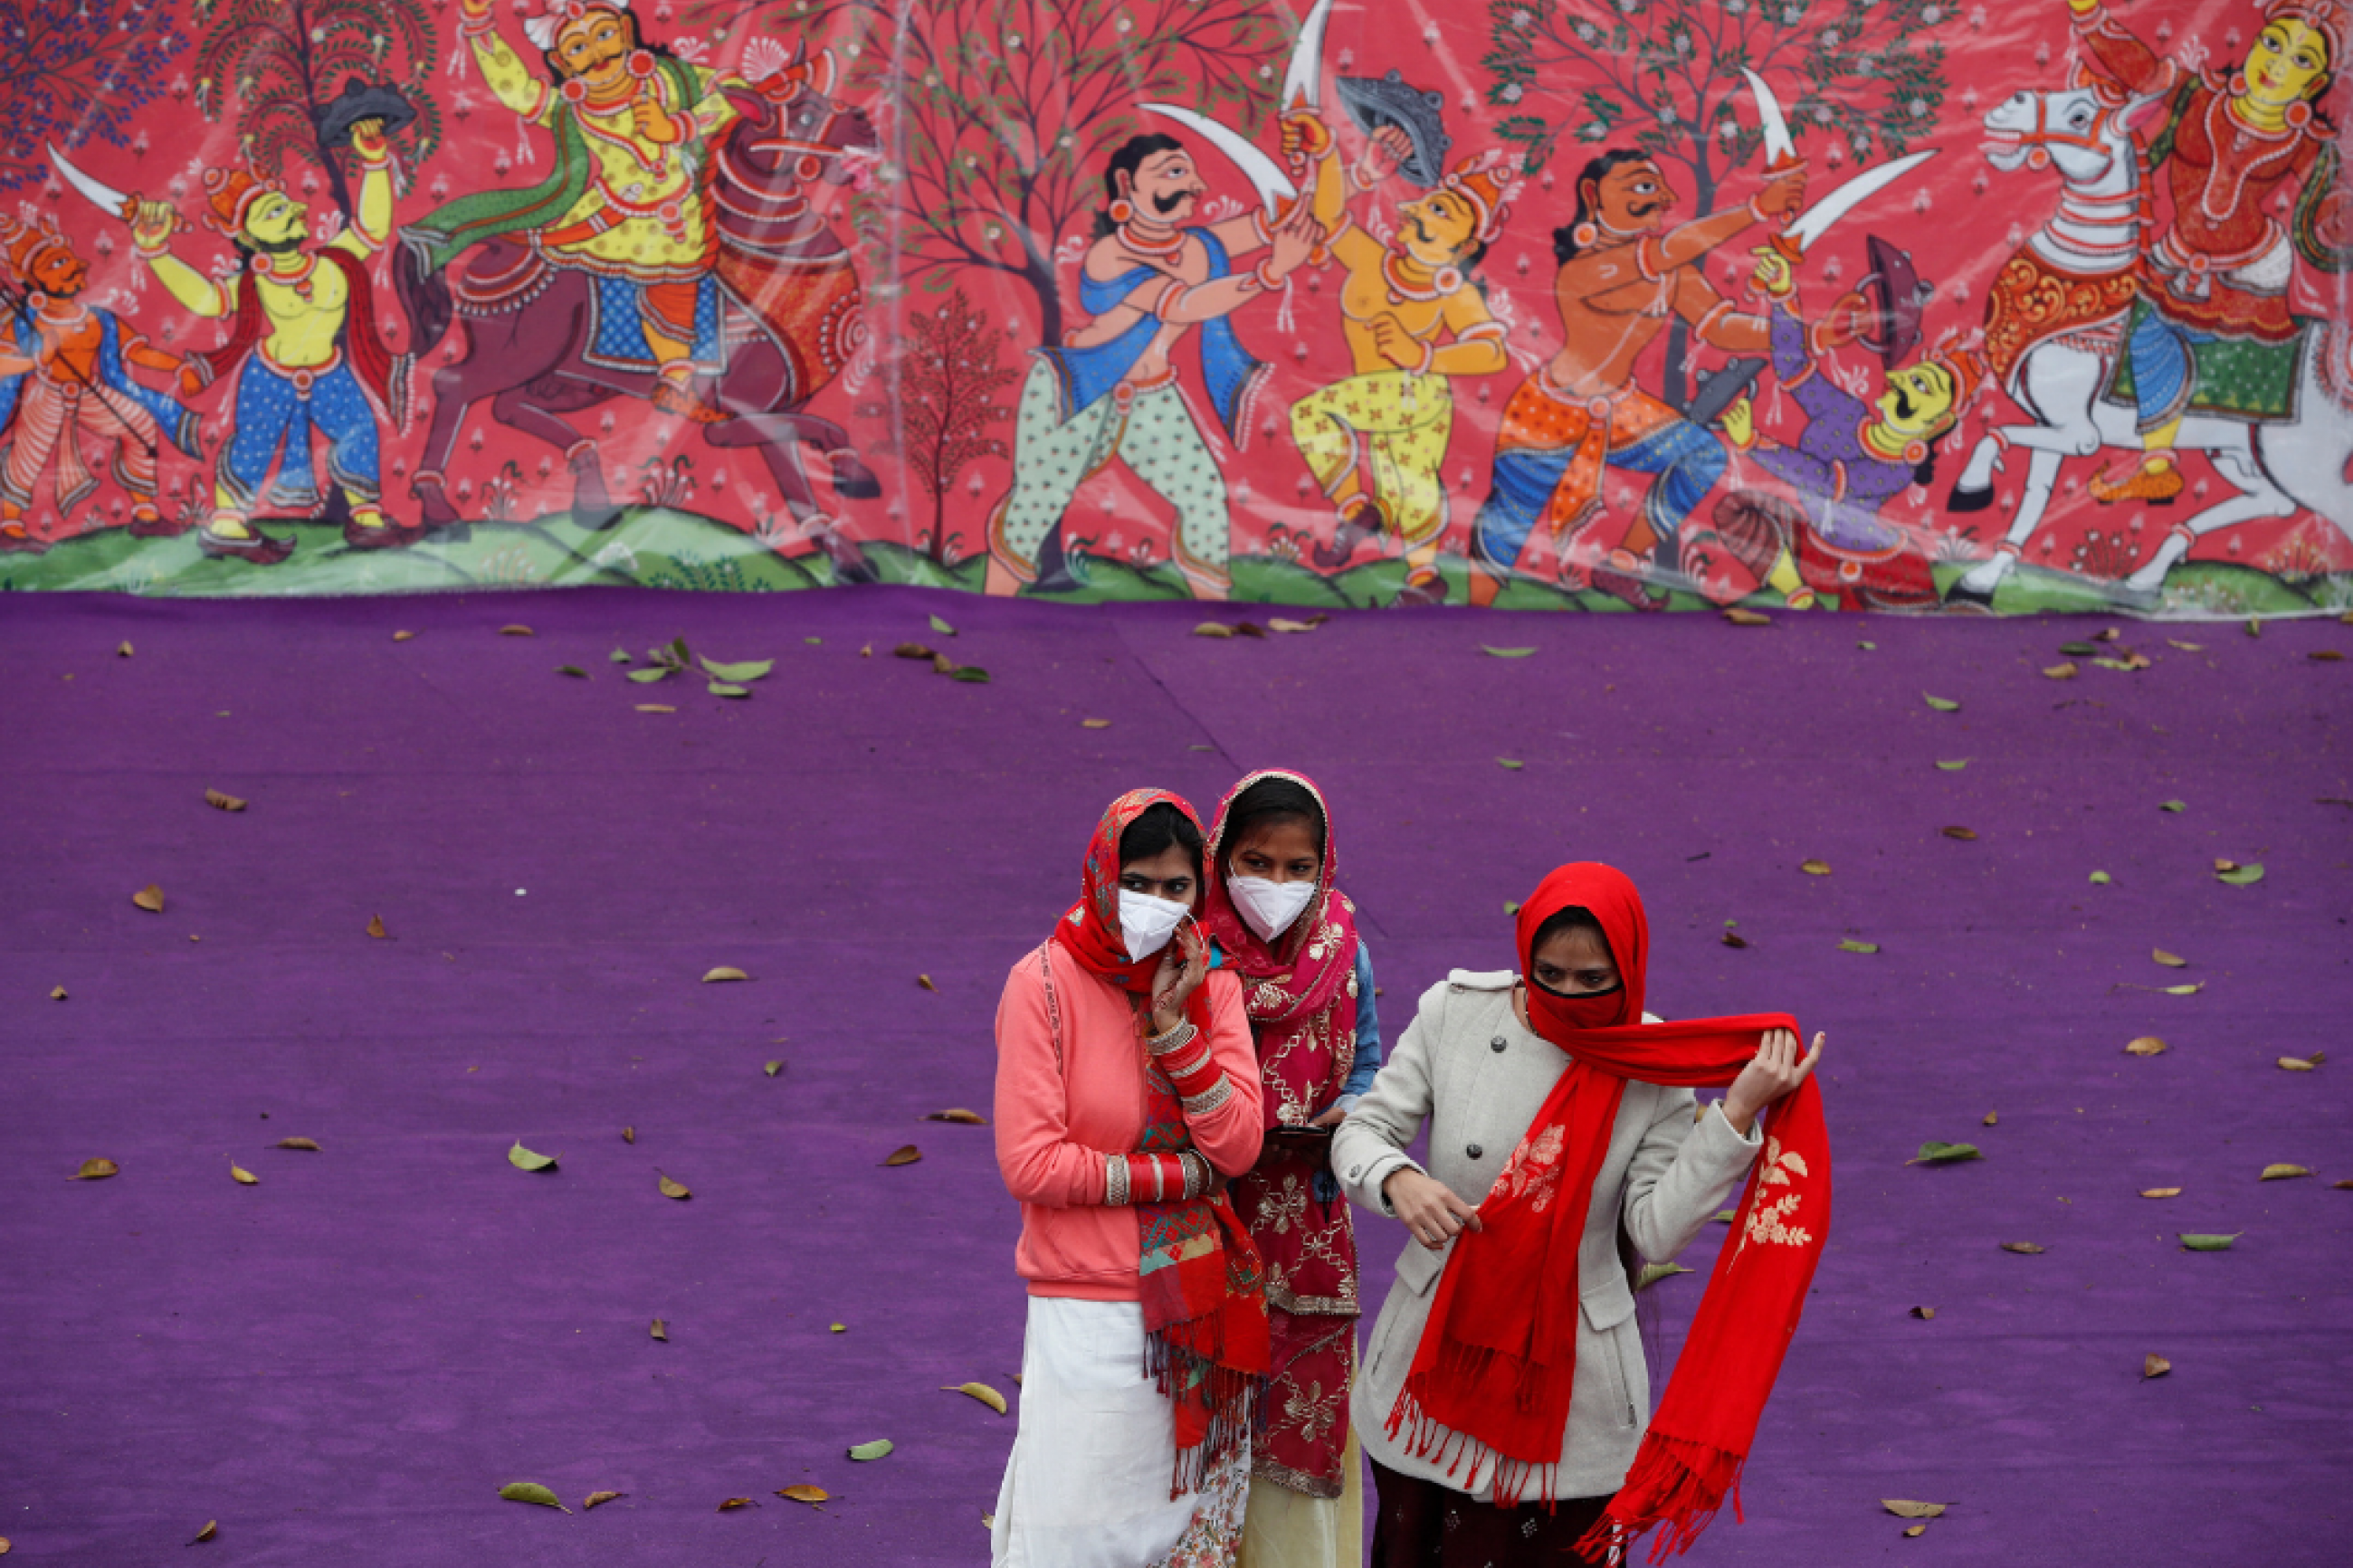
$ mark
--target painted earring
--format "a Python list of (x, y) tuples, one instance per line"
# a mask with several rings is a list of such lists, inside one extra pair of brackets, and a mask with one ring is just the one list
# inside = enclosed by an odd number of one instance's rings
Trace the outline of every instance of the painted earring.
[(1134, 209), (1131, 203), (1123, 198), (1115, 200), (1110, 205), (1109, 215), (1113, 224), (1124, 225), (1129, 222), (1134, 216)]
[(2301, 131), (2311, 121), (2313, 112), (2309, 100), (2300, 100), (2287, 107), (2284, 112), (2285, 122), (2292, 128)]
[(795, 171), (797, 177), (804, 183), (814, 181), (823, 173), (823, 161), (815, 154), (805, 154), (797, 161)]
[(1598, 241), (1599, 232), (1597, 226), (1591, 220), (1577, 224), (1572, 232), (1572, 238), (1580, 248), (1590, 247)]

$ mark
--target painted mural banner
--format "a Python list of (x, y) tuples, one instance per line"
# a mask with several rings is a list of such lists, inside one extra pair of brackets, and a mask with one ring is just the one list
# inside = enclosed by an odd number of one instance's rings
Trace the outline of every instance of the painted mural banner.
[(2105, 609), (2180, 618), (2353, 609), (2353, 377), (2344, 0), (1490, 0), (1431, 8), (1319, 0), (22, 0), (0, 26), (0, 587), (230, 596), (622, 584), (755, 592), (886, 581), (1084, 602), (1195, 597), (1323, 606), (1451, 604), (1620, 612), (1735, 606), (1984, 614)]

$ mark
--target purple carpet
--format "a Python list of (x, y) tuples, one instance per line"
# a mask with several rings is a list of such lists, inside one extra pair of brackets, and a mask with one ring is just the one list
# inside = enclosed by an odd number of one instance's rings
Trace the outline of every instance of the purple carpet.
[[(990, 1101), (992, 1013), (1002, 974), (1073, 897), (1086, 833), (1119, 789), (1163, 784), (1207, 808), (1243, 767), (1296, 765), (1324, 784), (1396, 1035), (1447, 968), (1508, 963), (1506, 905), (1561, 858), (1609, 858), (1642, 884), (1657, 934), (1650, 994), (1666, 1015), (1787, 1007), (1823, 1029), (1839, 1205), (1829, 1253), (1746, 1473), (1745, 1525), (1724, 1517), (1691, 1555), (1697, 1563), (2344, 1563), (2353, 1524), (2353, 770), (2348, 626), (2124, 627), (2151, 668), (2042, 675), (2102, 623), (1788, 617), (1758, 630), (1698, 617), (1344, 614), (1305, 635), (1202, 639), (1197, 605), (1076, 609), (883, 589), (767, 597), (621, 592), (262, 604), (17, 596), (0, 614), (5, 904), (0, 904), (0, 1530), (26, 1563), (839, 1565), (976, 1563), (1013, 1423), (941, 1384), (1016, 1385), (1022, 1303), (988, 1130), (922, 1118)], [(712, 659), (776, 661), (734, 702), (684, 677), (638, 686), (607, 656), (681, 637)], [(1658, 1297), (1672, 1348), (1722, 1231), (1714, 1226)], [(1364, 1219), (1367, 1300), (1380, 1300), (1401, 1233)], [(889, 655), (913, 638), (992, 673), (979, 685)], [(1925, 1140), (1978, 1143), (1982, 1162), (1906, 1166)], [(1914, 1540), (1882, 1498), (1950, 1505)], [(554, 1488), (572, 1516), (499, 1498), (526, 1479)], [(2181, 1233), (2238, 1233), (2228, 1252), (2183, 1251)], [(2216, 858), (2263, 865), (2253, 886), (2219, 881)], [(508, 1163), (516, 1140), (561, 1164), (530, 1174)], [(821, 1510), (775, 1495), (799, 1482), (837, 1494)], [(94, 1156), (121, 1173), (69, 1182)]]

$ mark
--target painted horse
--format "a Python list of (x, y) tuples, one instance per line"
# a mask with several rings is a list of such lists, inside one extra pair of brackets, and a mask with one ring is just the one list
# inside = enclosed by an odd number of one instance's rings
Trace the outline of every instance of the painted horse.
[[(776, 70), (757, 83), (724, 87), (739, 115), (715, 150), (711, 181), (720, 241), (715, 267), (725, 365), (712, 387), (722, 420), (702, 426), (714, 447), (757, 447), (791, 514), (849, 581), (871, 576), (861, 554), (821, 516), (800, 449), (806, 444), (828, 464), (839, 494), (862, 500), (881, 491), (839, 424), (803, 412), (811, 398), (846, 368), (862, 338), (861, 289), (848, 247), (811, 205), (809, 186), (849, 184), (881, 144), (868, 115), (810, 87), (802, 71)], [(456, 315), (467, 321), (467, 353), (433, 374), (434, 415), (412, 490), (427, 528), (461, 526), (443, 478), (469, 410), (486, 397), (498, 422), (562, 450), (574, 479), (574, 515), (591, 528), (611, 527), (620, 513), (607, 487), (596, 442), (565, 417), (618, 396), (649, 398), (657, 384), (653, 367), (596, 353), (596, 279), (585, 270), (551, 264), (534, 246), (500, 237), (471, 251), (454, 282), (423, 268), (415, 247), (401, 247), (394, 273), (419, 360), (440, 342)]]
[[(2000, 171), (2054, 169), (2063, 185), (2058, 210), (2005, 264), (1989, 290), (1985, 348), (1990, 372), (2037, 424), (1997, 426), (1980, 439), (1947, 501), (1955, 512), (1985, 510), (2005, 451), (2018, 447), (2031, 453), (2021, 501), (1996, 553), (1955, 582), (1947, 601), (1987, 605), (2042, 521), (2062, 463), (2108, 447), (2141, 451), (2135, 408), (2102, 396), (2116, 369), (2137, 284), (2148, 200), (2142, 153), (2126, 121), (2147, 102), (2096, 84), (2011, 96), (1985, 117), (1988, 161)], [(2143, 610), (2158, 605), (2167, 574), (2198, 537), (2252, 520), (2289, 516), (2305, 507), (2353, 533), (2353, 489), (2344, 479), (2348, 454), (2342, 387), (2332, 386), (2326, 368), (2345, 353), (2341, 326), (2309, 324), (2300, 346), (2295, 418), (2261, 424), (2194, 412), (2181, 422), (2175, 447), (2203, 450), (2233, 493), (2175, 527), (2150, 559), (2106, 591), (2118, 602)]]

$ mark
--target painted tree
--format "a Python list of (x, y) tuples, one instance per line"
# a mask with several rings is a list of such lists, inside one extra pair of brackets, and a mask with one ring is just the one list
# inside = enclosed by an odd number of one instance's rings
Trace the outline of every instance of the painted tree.
[(0, 192), (43, 182), (51, 173), (44, 150), (50, 142), (68, 152), (93, 139), (144, 151), (143, 132), (136, 142), (130, 121), (136, 111), (166, 92), (172, 61), (188, 47), (188, 38), (159, 0), (0, 0), (0, 124), (7, 128), (0, 142)]
[(991, 426), (1011, 418), (1012, 409), (998, 398), (1018, 378), (1017, 371), (999, 363), (1000, 335), (958, 287), (943, 302), (908, 313), (909, 338), (892, 370), (897, 390), (893, 406), (876, 411), (895, 417), (894, 445), (934, 504), (932, 526), (923, 545), (934, 559), (947, 563), (946, 497), (961, 472), (975, 461), (1009, 455), (1005, 442), (988, 434)]
[(1063, 321), (1053, 253), (1068, 237), (1086, 236), (1110, 152), (1146, 127), (1137, 105), (1158, 99), (1179, 103), (1255, 133), (1272, 103), (1291, 23), (1257, 0), (798, 0), (772, 13), (776, 29), (817, 43), (846, 37), (850, 84), (892, 97), (896, 113), (888, 178), (889, 226), (903, 273), (942, 289), (959, 272), (988, 273), (1026, 285), (1035, 299), (1042, 342), (1059, 342)]
[(342, 153), (324, 146), (311, 112), (335, 97), (350, 77), (402, 86), (418, 115), (396, 141), (396, 153), (412, 171), (431, 155), (440, 142), (440, 112), (426, 88), (438, 58), (438, 41), (426, 0), (195, 0), (195, 13), (204, 28), (195, 63), (199, 107), (210, 121), (230, 115), (245, 155), (257, 173), (270, 178), (283, 177), (289, 158), (301, 158), (323, 171), (335, 205), (349, 218), (355, 212)]
[[(1800, 153), (1821, 149), (1814, 189), (1822, 190), (1825, 167), (1904, 154), (1915, 140), (1936, 132), (1946, 89), (1946, 50), (1933, 32), (1961, 20), (1957, 0), (1489, 0), (1488, 103), (1506, 111), (1495, 133), (1524, 150), (1525, 167), (1533, 174), (1559, 154), (1565, 178), (1608, 147), (1638, 146), (1680, 179), (1685, 216), (1715, 210), (1730, 175), (1755, 163), (1762, 142), (1742, 68), (1754, 69), (1776, 91)], [(1669, 346), (1670, 395), (1680, 403), (1685, 383), (1683, 326), (1675, 322)]]

